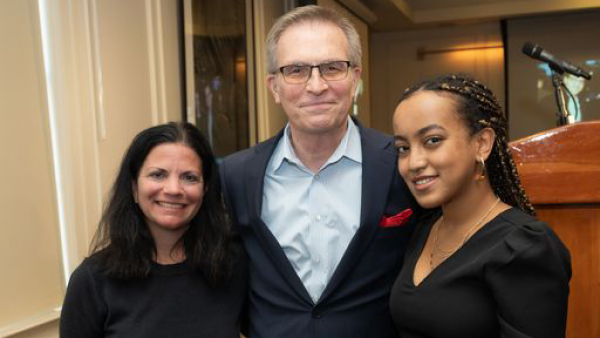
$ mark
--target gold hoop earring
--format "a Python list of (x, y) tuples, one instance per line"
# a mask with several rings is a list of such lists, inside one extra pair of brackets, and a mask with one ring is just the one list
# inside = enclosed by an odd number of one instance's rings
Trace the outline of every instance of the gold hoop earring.
[(477, 178), (477, 182), (481, 182), (485, 180), (486, 176), (486, 168), (484, 159), (482, 157), (477, 159), (477, 162), (481, 164), (481, 172), (478, 176)]

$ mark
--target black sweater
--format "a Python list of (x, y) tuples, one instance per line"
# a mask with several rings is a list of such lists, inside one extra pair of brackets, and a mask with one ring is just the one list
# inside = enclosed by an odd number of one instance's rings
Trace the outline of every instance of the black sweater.
[(403, 338), (450, 338), (454, 337), (483, 338), (525, 338), (529, 337), (554, 338), (565, 337), (569, 288), (571, 269), (569, 252), (553, 231), (544, 223), (516, 208), (512, 208), (501, 213), (479, 230), (460, 248), (438, 266), (418, 285), (414, 284), (414, 269), (438, 215), (431, 218), (418, 226), (407, 250), (403, 268), (396, 281), (391, 294), (390, 305), (391, 313), (399, 332)]
[(107, 337), (148, 338), (157, 337), (239, 338), (240, 318), (246, 295), (247, 276), (245, 255), (242, 250), (236, 250), (238, 253), (232, 276), (230, 281), (216, 288), (211, 288), (200, 273), (194, 271), (185, 263), (170, 265), (162, 265), (154, 264), (148, 278), (126, 281), (107, 277), (100, 270), (98, 257), (92, 256), (84, 260), (71, 277), (62, 310), (60, 325), (60, 338), (84, 338)]

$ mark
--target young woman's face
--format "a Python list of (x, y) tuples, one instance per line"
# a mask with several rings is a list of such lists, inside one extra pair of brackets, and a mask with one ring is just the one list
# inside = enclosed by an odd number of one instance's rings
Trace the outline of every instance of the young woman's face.
[(146, 158), (136, 181), (132, 185), (134, 196), (144, 215), (150, 231), (153, 235), (167, 231), (185, 232), (190, 221), (197, 213), (201, 206), (205, 190), (202, 172), (202, 164), (201, 160), (194, 150), (181, 143), (164, 143), (152, 149)]
[(477, 174), (477, 158), (475, 138), (470, 136), (466, 125), (456, 112), (456, 104), (451, 94), (423, 90), (415, 93), (409, 98), (400, 103), (394, 113), (393, 122), (395, 138), (395, 143), (398, 153), (398, 169), (418, 203), (425, 208), (433, 208), (450, 202), (464, 194), (474, 182)]

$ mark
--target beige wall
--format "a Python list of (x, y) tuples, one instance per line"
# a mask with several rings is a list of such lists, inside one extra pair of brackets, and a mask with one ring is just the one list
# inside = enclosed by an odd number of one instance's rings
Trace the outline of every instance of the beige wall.
[(372, 35), (371, 46), (371, 95), (373, 112), (371, 116), (372, 127), (376, 128), (388, 133), (392, 133), (391, 119), (396, 105), (404, 89), (420, 81), (446, 73), (455, 72), (469, 73), (489, 86), (495, 93), (502, 105), (504, 104), (504, 87), (503, 52), (501, 48), (475, 51), (450, 52), (425, 55), (422, 61), (417, 58), (417, 51), (421, 48), (428, 50), (438, 50), (458, 48), (479, 45), (501, 45), (500, 24), (481, 24), (466, 26), (444, 27), (397, 33), (376, 33)]
[(0, 336), (19, 328), (13, 325), (19, 321), (24, 325), (35, 325), (36, 319), (53, 320), (58, 314), (53, 310), (62, 303), (64, 284), (61, 262), (57, 206), (56, 200), (48, 118), (46, 106), (43, 65), (40, 56), (40, 36), (36, 1), (2, 0), (0, 4), (0, 40), (2, 44), (0, 55), (0, 114), (2, 122), (0, 137), (0, 176), (3, 180), (0, 198), (0, 213), (2, 217), (0, 228), (0, 267), (2, 271), (0, 278)]
[[(16, 334), (18, 338), (57, 337), (57, 309), (62, 303), (66, 275), (73, 270), (85, 255), (100, 214), (102, 203), (111, 185), (123, 152), (135, 133), (146, 127), (171, 120), (181, 120), (176, 0), (128, 0), (80, 1), (58, 0), (1, 0), (0, 5), (0, 37), (3, 47), (0, 57), (0, 109), (4, 130), (0, 135), (0, 173), (5, 180), (0, 208), (3, 218), (0, 230), (0, 267), (3, 272), (0, 281), (0, 337)], [(48, 68), (44, 68), (42, 52), (47, 56)], [(43, 50), (43, 39), (48, 48)]]

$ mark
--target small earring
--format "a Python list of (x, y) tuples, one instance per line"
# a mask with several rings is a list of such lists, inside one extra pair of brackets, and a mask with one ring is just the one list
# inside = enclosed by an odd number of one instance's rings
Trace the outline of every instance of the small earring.
[(485, 180), (486, 176), (486, 168), (484, 159), (482, 157), (477, 159), (477, 162), (481, 164), (482, 169), (480, 174), (477, 178), (477, 182), (481, 182)]

